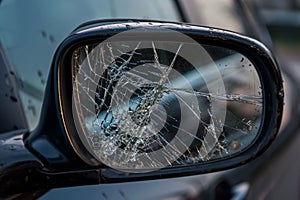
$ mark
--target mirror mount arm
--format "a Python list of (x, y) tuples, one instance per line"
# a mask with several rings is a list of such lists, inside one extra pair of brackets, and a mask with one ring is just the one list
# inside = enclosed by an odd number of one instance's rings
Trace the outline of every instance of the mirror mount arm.
[[(27, 136), (29, 131), (20, 129), (4, 134), (0, 135), (0, 143), (1, 141), (0, 150), (0, 198), (8, 198), (20, 193), (20, 199), (26, 197), (35, 198), (53, 188), (97, 184), (101, 183), (101, 169), (88, 169), (60, 172), (52, 172), (45, 168), (45, 158), (41, 157), (41, 154), (35, 155), (29, 151), (23, 141), (23, 137)], [(40, 150), (39, 148), (34, 150)], [(40, 161), (44, 159), (44, 162)]]
[(35, 187), (34, 184), (28, 184), (31, 180), (32, 176), (36, 171), (40, 170), (43, 166), (42, 162), (28, 150), (25, 146), (23, 142), (23, 138), (29, 131), (20, 129), (15, 131), (0, 135), (0, 182), (0, 197), (12, 194), (16, 194), (16, 191), (20, 193), (26, 192), (31, 189)]

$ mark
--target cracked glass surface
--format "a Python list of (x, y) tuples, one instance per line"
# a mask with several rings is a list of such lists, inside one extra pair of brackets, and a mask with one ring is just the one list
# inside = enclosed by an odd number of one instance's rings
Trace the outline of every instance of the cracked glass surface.
[(263, 108), (262, 90), (259, 78), (254, 66), (246, 57), (239, 53), (229, 49), (214, 46), (202, 45), (190, 40), (179, 41), (133, 40), (114, 39), (105, 41), (101, 43), (84, 45), (75, 50), (72, 57), (73, 91), (73, 114), (76, 128), (82, 142), (89, 152), (101, 163), (119, 170), (134, 172), (142, 172), (154, 170), (166, 167), (199, 164), (209, 161), (228, 157), (242, 151), (253, 143), (260, 128)]

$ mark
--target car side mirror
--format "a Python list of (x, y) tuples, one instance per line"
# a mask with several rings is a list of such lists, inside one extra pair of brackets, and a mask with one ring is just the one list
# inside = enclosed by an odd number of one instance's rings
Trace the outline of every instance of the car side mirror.
[[(50, 178), (63, 174), (72, 178), (72, 184), (105, 183), (182, 176), (216, 171), (233, 167), (245, 163), (261, 154), (275, 137), (280, 125), (283, 103), (283, 90), (280, 72), (270, 51), (261, 43), (248, 37), (228, 31), (192, 25), (164, 22), (131, 21), (90, 22), (78, 28), (67, 37), (58, 48), (54, 57), (47, 88), (47, 94), (42, 119), (38, 128), (25, 139), (27, 147), (43, 161), (43, 167), (39, 172)], [(84, 182), (78, 180), (84, 176)]]

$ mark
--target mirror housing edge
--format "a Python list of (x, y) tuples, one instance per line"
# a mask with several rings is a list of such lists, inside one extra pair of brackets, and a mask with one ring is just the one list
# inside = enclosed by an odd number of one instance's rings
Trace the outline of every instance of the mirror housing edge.
[[(228, 31), (211, 28), (192, 25), (167, 22), (157, 22), (118, 20), (116, 21), (102, 22), (104, 21), (89, 23), (81, 26), (68, 36), (59, 47), (55, 54), (49, 76), (46, 92), (49, 98), (45, 100), (41, 120), (37, 128), (25, 138), (26, 146), (45, 163), (45, 168), (40, 171), (47, 176), (54, 177), (58, 174), (64, 174), (73, 176), (75, 171), (79, 173), (94, 172), (92, 173), (99, 175), (97, 182), (95, 175), (93, 183), (106, 183), (143, 180), (184, 176), (217, 171), (231, 168), (248, 162), (261, 154), (271, 143), (275, 138), (280, 126), (281, 119), (283, 108), (283, 90), (281, 74), (276, 62), (272, 54), (264, 45), (249, 37)], [(133, 28), (140, 28), (144, 29), (153, 28), (158, 31), (162, 28), (180, 32), (190, 37), (200, 43), (224, 47), (228, 47), (245, 55), (254, 63), (258, 66), (257, 70), (261, 77), (263, 87), (265, 91), (264, 118), (262, 127), (258, 137), (254, 144), (238, 155), (224, 159), (220, 162), (214, 161), (199, 165), (171, 168), (145, 173), (124, 173), (107, 167), (103, 165), (98, 165), (91, 154), (79, 143), (75, 143), (65, 132), (69, 130), (64, 119), (65, 107), (67, 104), (62, 103), (60, 99), (62, 95), (60, 89), (59, 76), (58, 72), (70, 54), (70, 49), (74, 49), (75, 46), (86, 42), (97, 41), (102, 41), (123, 31), (135, 29)], [(46, 143), (51, 151), (43, 151)], [(66, 80), (71, 80), (70, 74), (69, 77), (65, 76)], [(68, 85), (67, 89), (71, 89)]]

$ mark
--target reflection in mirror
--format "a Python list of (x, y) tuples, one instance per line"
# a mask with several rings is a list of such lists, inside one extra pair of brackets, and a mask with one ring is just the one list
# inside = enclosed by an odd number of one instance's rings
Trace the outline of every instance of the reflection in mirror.
[(182, 42), (141, 40), (137, 41), (127, 40), (112, 41), (108, 40), (101, 43), (82, 45), (74, 51), (72, 56), (73, 92), (73, 114), (76, 128), (81, 140), (85, 147), (99, 162), (120, 170), (134, 172), (144, 172), (166, 167), (196, 164), (228, 157), (244, 150), (253, 143), (260, 129), (263, 112), (263, 97), (260, 79), (253, 64), (243, 55), (232, 50), (215, 46), (203, 45), (188, 41)]

